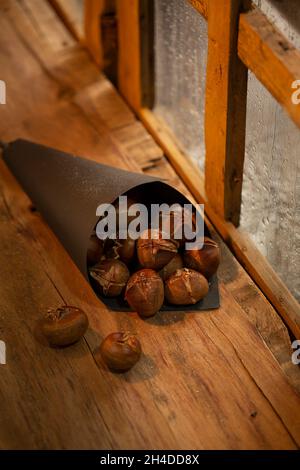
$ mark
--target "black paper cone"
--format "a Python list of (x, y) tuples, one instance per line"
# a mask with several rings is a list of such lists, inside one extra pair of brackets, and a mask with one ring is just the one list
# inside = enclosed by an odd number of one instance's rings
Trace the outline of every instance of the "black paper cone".
[[(25, 190), (38, 210), (59, 239), (85, 277), (89, 280), (87, 268), (87, 250), (90, 236), (98, 221), (96, 210), (100, 204), (113, 202), (121, 195), (136, 187), (142, 196), (147, 193), (153, 202), (180, 203), (178, 204), (191, 203), (183, 195), (173, 188), (160, 180), (143, 174), (135, 173), (100, 164), (94, 161), (72, 155), (47, 147), (23, 140), (17, 140), (4, 147), (3, 158), (7, 165)], [(191, 307), (163, 307), (163, 310), (188, 310), (217, 308), (219, 304), (217, 277), (211, 278), (209, 294), (203, 300)], [(122, 310), (127, 309), (126, 305), (118, 299), (100, 298), (113, 309)], [(210, 234), (205, 227), (206, 235)]]

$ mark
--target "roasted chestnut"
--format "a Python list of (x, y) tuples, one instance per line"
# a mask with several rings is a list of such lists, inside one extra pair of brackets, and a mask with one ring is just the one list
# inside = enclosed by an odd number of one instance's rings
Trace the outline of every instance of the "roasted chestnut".
[(141, 346), (139, 340), (133, 335), (129, 333), (120, 332), (116, 332), (108, 335), (102, 342), (100, 348), (100, 353), (104, 362), (111, 370), (116, 371), (125, 372), (134, 366), (140, 358), (141, 354)]
[(168, 279), (177, 269), (183, 268), (183, 261), (181, 256), (178, 252), (171, 260), (171, 261), (162, 268), (159, 272), (159, 274), (164, 281)]
[(129, 278), (130, 274), (128, 269), (126, 265), (121, 261), (112, 259), (102, 261), (90, 269), (90, 274), (92, 278), (96, 281), (101, 293), (105, 296), (110, 297), (115, 297), (121, 294)]
[(78, 341), (85, 333), (88, 327), (88, 319), (85, 313), (79, 308), (72, 306), (63, 306), (56, 309), (49, 309), (45, 317), (40, 324), (42, 333), (51, 346), (65, 346), (70, 345)]
[(125, 264), (129, 264), (134, 258), (135, 252), (135, 240), (129, 238), (125, 239), (121, 239), (117, 238), (117, 239), (112, 241), (111, 245), (109, 247), (106, 251), (106, 257), (113, 259), (119, 259), (125, 263)]
[(189, 250), (185, 251), (184, 256), (184, 263), (186, 267), (196, 270), (203, 274), (206, 278), (210, 278), (217, 270), (220, 262), (220, 249), (215, 241), (205, 236), (203, 247), (199, 250)]
[(187, 209), (183, 207), (178, 205), (169, 213), (164, 213), (160, 214), (159, 228), (165, 233), (169, 234), (169, 238), (177, 241), (181, 247), (187, 240), (185, 234), (189, 231), (195, 232), (196, 227), (195, 218), (195, 214), (191, 214)]
[(131, 276), (127, 284), (125, 294), (125, 298), (132, 309), (144, 317), (148, 317), (152, 316), (157, 312), (158, 312), (162, 305), (164, 300), (164, 287), (163, 282), (158, 273), (151, 269), (141, 269)]
[(152, 269), (159, 270), (165, 266), (176, 254), (178, 250), (179, 245), (177, 241), (164, 238), (164, 234), (161, 230), (157, 229), (146, 229), (141, 235), (137, 242), (137, 253), (139, 262), (141, 266)]
[(179, 305), (187, 305), (196, 303), (208, 294), (209, 287), (207, 279), (200, 273), (192, 269), (184, 268), (178, 270), (169, 277), (165, 283), (165, 295), (166, 299), (170, 304)]

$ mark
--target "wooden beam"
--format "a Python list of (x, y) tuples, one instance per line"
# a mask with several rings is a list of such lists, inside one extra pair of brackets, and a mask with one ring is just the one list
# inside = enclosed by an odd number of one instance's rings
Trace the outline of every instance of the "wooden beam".
[(188, 0), (191, 5), (206, 19), (208, 19), (208, 0)]
[(300, 127), (300, 108), (299, 104), (293, 104), (292, 99), (292, 94), (295, 90), (292, 87), (292, 83), (300, 78), (300, 51), (295, 48), (270, 22), (264, 14), (256, 7), (254, 10), (241, 14), (239, 24), (238, 47), (238, 54), (240, 58), (244, 63), (256, 76), (275, 98), (286, 110), (296, 125)]
[(154, 23), (155, 19), (154, 6), (154, 2), (147, 0), (140, 0), (139, 4), (140, 8), (139, 18), (140, 16), (140, 57), (141, 63), (140, 67), (141, 71), (141, 105), (152, 109), (154, 104), (155, 94), (154, 88), (155, 82), (155, 64), (154, 41)]
[(93, 59), (101, 69), (103, 65), (103, 53), (101, 41), (100, 24), (100, 20), (104, 7), (105, 0), (84, 0), (84, 17), (85, 45), (91, 55)]
[(208, 54), (206, 88), (205, 128), (206, 155), (205, 172), (205, 183), (207, 196), (211, 205), (220, 216), (231, 221), (237, 226), (239, 222), (245, 142), (246, 110), (247, 82), (247, 69), (237, 56), (237, 33), (239, 12), (242, 5), (242, 0), (225, 0), (221, 3), (217, 0), (210, 0), (208, 7)]
[(140, 109), (142, 92), (141, 87), (141, 74), (140, 51), (140, 9), (139, 0), (117, 0), (118, 34), (118, 83), (120, 92), (129, 104), (136, 112)]
[(85, 45), (94, 60), (100, 68), (115, 85), (117, 81), (117, 25), (115, 0), (85, 0)]
[(106, 76), (111, 80), (114, 85), (117, 85), (117, 78), (118, 56), (118, 34), (117, 21), (115, 0), (111, 1), (106, 0), (105, 8), (101, 16), (100, 23), (103, 62), (102, 69)]
[(176, 140), (169, 129), (148, 109), (142, 108), (138, 115), (150, 133), (161, 147), (180, 177), (187, 186), (197, 201), (205, 205), (205, 212), (209, 219), (240, 262), (285, 322), (296, 338), (300, 338), (300, 305), (274, 270), (249, 237), (230, 222), (224, 220), (215, 210), (208, 199), (204, 185), (204, 176), (201, 172), (188, 158), (176, 143)]
[(106, 29), (109, 27), (116, 30), (116, 23), (115, 25), (113, 19), (115, 12), (115, 0), (84, 0), (84, 18), (85, 40), (85, 45), (95, 61), (100, 67), (102, 69), (107, 66), (107, 62), (113, 60), (108, 57), (111, 52), (109, 45), (108, 49), (105, 39), (107, 35)]

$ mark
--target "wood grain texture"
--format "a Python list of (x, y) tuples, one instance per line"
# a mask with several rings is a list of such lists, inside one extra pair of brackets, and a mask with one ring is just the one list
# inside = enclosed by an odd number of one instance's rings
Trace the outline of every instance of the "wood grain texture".
[(140, 15), (139, 0), (128, 0), (125, 2), (122, 0), (117, 0), (118, 35), (118, 88), (122, 95), (134, 111), (138, 111), (141, 106), (142, 93), (141, 88), (141, 70), (140, 47)]
[(252, 241), (245, 231), (237, 230), (228, 224), (228, 235), (227, 240), (228, 244), (237, 255), (241, 263), (261, 288), (265, 295), (280, 313), (286, 324), (294, 334), (296, 338), (300, 338), (300, 308), (299, 304), (275, 272), (271, 266)]
[(205, 112), (205, 144), (206, 148), (205, 167), (205, 185), (207, 198), (210, 204), (221, 217), (238, 225), (240, 213), (245, 141), (247, 82), (247, 69), (237, 56), (237, 38), (239, 13), (242, 6), (242, 0), (224, 0), (221, 5), (218, 0), (211, 0), (208, 4), (208, 55), (207, 62)]
[[(287, 331), (273, 309), (224, 244), (220, 242), (223, 260), (220, 272), (221, 307), (218, 311), (184, 314), (179, 312), (161, 313), (151, 320), (143, 321), (134, 313), (112, 313), (97, 298), (54, 235), (37, 212), (32, 211), (31, 203), (5, 165), (0, 160), (0, 290), (0, 335), (7, 345), (7, 366), (0, 366), (0, 448), (144, 448), (203, 448), (297, 448), (300, 442), (299, 417), (300, 399), (287, 377), (286, 372), (296, 385), (299, 375), (297, 368), (283, 370), (283, 364), (290, 362), (290, 346)], [(53, 55), (51, 43), (41, 45), (17, 2), (8, 2), (0, 16), (0, 34), (3, 47), (0, 53), (0, 63), (10, 90), (14, 90), (14, 100), (1, 108), (0, 135), (6, 141), (20, 136), (123, 168), (134, 168), (126, 153), (132, 148), (137, 155), (139, 143), (149, 139), (146, 131), (134, 124), (133, 116), (104, 77), (96, 78), (98, 72), (78, 46)], [(36, 331), (37, 323), (47, 308), (66, 303), (78, 305), (87, 312), (91, 326), (82, 342), (62, 350), (50, 349), (43, 344)], [(140, 362), (131, 372), (121, 375), (110, 374), (100, 362), (97, 352), (101, 338), (116, 329), (124, 329), (137, 333), (142, 343), (144, 353)], [(187, 191), (155, 144), (152, 149), (148, 141), (149, 162), (157, 154), (157, 160), (146, 170), (166, 178), (175, 187)], [(135, 167), (144, 166), (147, 158), (145, 154), (136, 159)], [(108, 103), (111, 98), (113, 104), (111, 117)], [(78, 74), (78, 58), (82, 66)], [(29, 90), (24, 100), (24, 88)], [(128, 126), (128, 140), (124, 137)]]
[(300, 338), (300, 305), (268, 262), (245, 232), (240, 229), (235, 227), (232, 223), (224, 220), (212, 207), (207, 197), (204, 182), (204, 176), (188, 157), (176, 142), (176, 138), (166, 124), (159, 119), (150, 110), (142, 108), (139, 114), (141, 120), (154, 138), (162, 148), (178, 174), (185, 183), (197, 201), (204, 204), (206, 213), (220, 234), (237, 258), (257, 284), (284, 320), (294, 334), (296, 338)]
[[(16, 12), (16, 16), (23, 19), (22, 24), (31, 34), (36, 40), (39, 39), (39, 47), (45, 47), (45, 51), (49, 46), (55, 55), (55, 52), (60, 53), (67, 50), (75, 44), (75, 40), (71, 33), (67, 30), (62, 22), (58, 21), (57, 15), (53, 8), (49, 8), (48, 2), (38, 2), (35, 0), (29, 0), (25, 2), (19, 2), (19, 6)], [(34, 41), (30, 41), (30, 46), (34, 51), (37, 45)], [(1, 3), (2, 8), (5, 8), (8, 2), (5, 0)], [(21, 25), (17, 25), (17, 29), (21, 29)]]
[(295, 90), (292, 87), (292, 83), (300, 78), (300, 52), (279, 32), (259, 9), (255, 8), (247, 13), (243, 13), (240, 17), (238, 41), (238, 54), (240, 58), (248, 68), (252, 70), (255, 75), (274, 97), (286, 110), (297, 126), (300, 126), (300, 107), (292, 102), (292, 94)]
[(84, 21), (83, 14), (83, 2), (80, 0), (48, 0), (63, 22), (67, 28), (71, 33), (78, 41), (83, 42), (84, 38), (84, 29), (83, 25)]

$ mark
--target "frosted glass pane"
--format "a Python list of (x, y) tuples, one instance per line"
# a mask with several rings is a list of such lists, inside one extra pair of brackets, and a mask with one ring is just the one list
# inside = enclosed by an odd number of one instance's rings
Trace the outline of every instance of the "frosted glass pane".
[(161, 116), (168, 124), (187, 153), (197, 160), (202, 169), (204, 166), (204, 113), (205, 91), (205, 78), (207, 55), (207, 23), (196, 10), (185, 0), (155, 0), (155, 101), (154, 112)]
[(294, 46), (300, 49), (300, 4), (299, 0), (254, 0), (254, 2), (263, 12), (274, 25), (285, 35), (288, 40), (292, 42)]
[(249, 76), (247, 114), (246, 148), (242, 202), (241, 227), (248, 232), (264, 255), (298, 300), (300, 300), (300, 137), (300, 131), (280, 106), (250, 71)]

